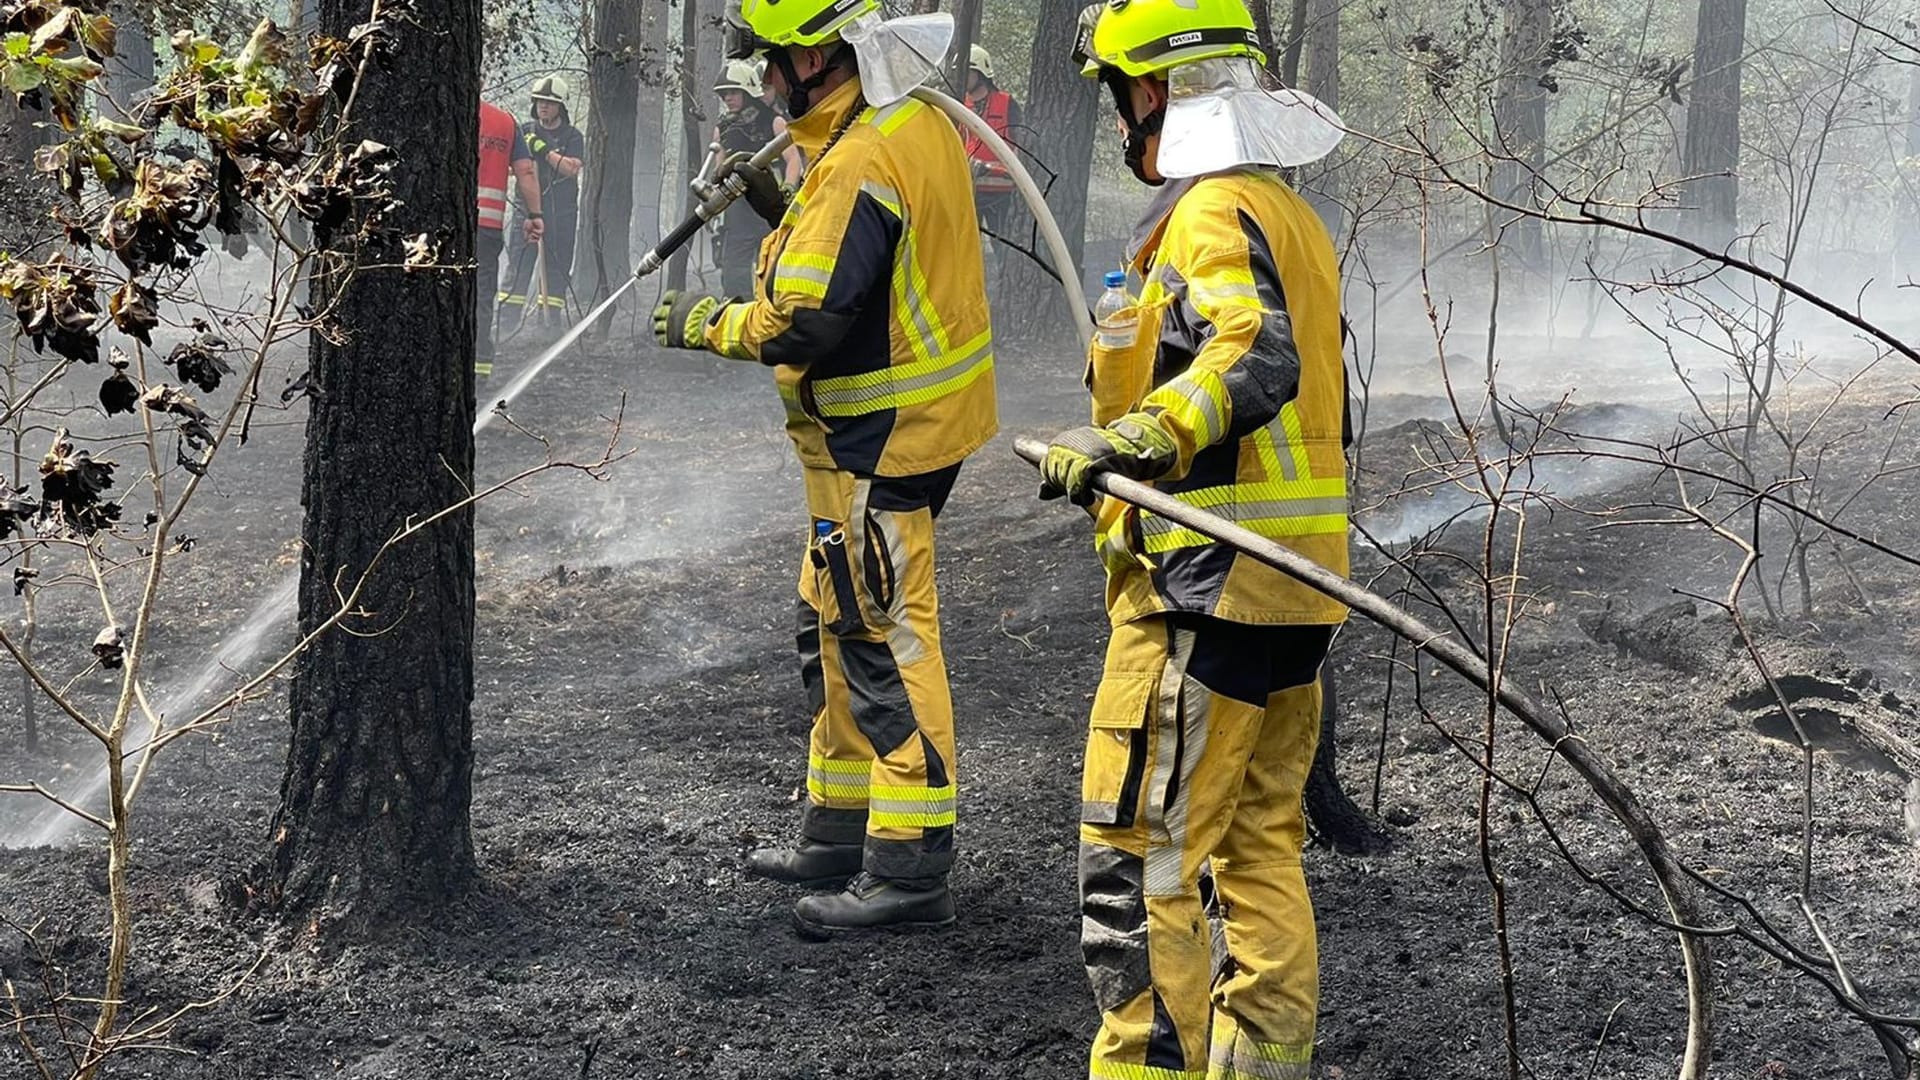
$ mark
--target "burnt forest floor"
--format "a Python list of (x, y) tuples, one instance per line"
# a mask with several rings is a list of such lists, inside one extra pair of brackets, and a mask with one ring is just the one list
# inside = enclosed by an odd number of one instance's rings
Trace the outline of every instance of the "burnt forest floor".
[[(1074, 881), (1078, 757), (1105, 636), (1097, 568), (1078, 514), (1034, 500), (1035, 474), (1008, 451), (1010, 435), (1047, 432), (1081, 417), (1077, 363), (1011, 349), (1001, 364), (1005, 435), (967, 467), (941, 528), (940, 585), (960, 735), (959, 927), (948, 933), (815, 945), (789, 931), (790, 891), (742, 876), (741, 851), (792, 835), (802, 791), (807, 720), (792, 660), (791, 607), (804, 509), (763, 371), (617, 344), (562, 361), (513, 411), (566, 458), (596, 455), (625, 388), (624, 460), (606, 482), (546, 475), (480, 509), (474, 830), (485, 887), (438, 920), (367, 945), (280, 938), (227, 912), (219, 890), (265, 848), (285, 744), (284, 689), (246, 704), (223, 729), (171, 751), (139, 806), (132, 1006), (167, 1009), (220, 992), (269, 953), (233, 997), (180, 1023), (170, 1045), (112, 1062), (107, 1075), (169, 1078), (1079, 1077), (1096, 1019), (1079, 961)], [(1582, 732), (1663, 821), (1676, 850), (1790, 925), (1800, 835), (1798, 763), (1725, 626), (1705, 606), (1675, 607), (1673, 590), (1723, 591), (1730, 555), (1696, 530), (1615, 528), (1540, 507), (1528, 518), (1524, 571), (1532, 605), (1509, 660), (1519, 682), (1560, 695)], [(1383, 632), (1356, 621), (1337, 643), (1345, 786), (1399, 823), (1391, 850), (1366, 858), (1310, 853), (1324, 976), (1316, 1077), (1490, 1077), (1504, 1070), (1503, 1020), (1491, 902), (1480, 859), (1477, 772), (1443, 732), (1479, 739), (1481, 700), (1427, 664), (1417, 694), (1397, 652)], [(1874, 609), (1853, 603), (1834, 558), (1816, 558), (1817, 616), (1761, 623), (1769, 661), (1821, 718), (1813, 894), (1853, 972), (1884, 1012), (1920, 1012), (1920, 857), (1902, 825), (1908, 777), (1857, 739), (1849, 717), (1866, 709), (1910, 738), (1918, 736), (1914, 568), (1859, 552), (1848, 556)], [(1494, 797), (1490, 839), (1510, 900), (1521, 1054), (1537, 1077), (1659, 1077), (1675, 1072), (1685, 1013), (1674, 941), (1577, 879), (1517, 798)], [(157, 685), (186, 686), (294, 566), (302, 411), (296, 404), (217, 467), (155, 641)], [(1717, 1076), (1883, 1077), (1874, 1041), (1815, 984), (1736, 944), (1717, 946)], [(7, 930), (0, 968), (31, 987), (51, 960), (82, 994), (99, 967), (105, 920), (101, 850), (67, 844), (0, 851), (0, 916), (36, 930), (44, 955)], [(1376, 389), (1363, 461), (1375, 497), (1413, 467), (1447, 406), (1427, 380), (1431, 343)], [(1653, 894), (1599, 802), (1564, 769), (1546, 771), (1542, 797), (1574, 850), (1638, 897)], [(0, 726), (0, 778), (76, 785), (88, 774), (87, 746), (40, 711), (48, 745), (33, 755), (17, 745), (17, 693)], [(1848, 510), (1848, 521), (1892, 544), (1920, 547), (1916, 474), (1888, 476)], [(1570, 465), (1554, 478), (1575, 505), (1645, 501), (1648, 473)], [(1672, 427), (1655, 393), (1582, 389), (1588, 419)], [(483, 481), (541, 459), (539, 444), (496, 425), (478, 443)], [(47, 598), (42, 642), (84, 654), (94, 617)], [(1539, 740), (1502, 721), (1499, 760), (1516, 776), (1541, 773)], [(1449, 492), (1383, 509), (1373, 522), (1388, 529), (1454, 509)], [(1474, 576), (1431, 567), (1435, 588), (1471, 605)], [(1358, 549), (1356, 574), (1399, 580), (1380, 553)], [(1886, 402), (1869, 394), (1856, 408), (1861, 425), (1885, 431)], [(28, 1064), (10, 1040), (0, 1050), (0, 1074), (26, 1076)], [(1469, 521), (1448, 544), (1477, 560), (1479, 528)], [(287, 643), (283, 624), (260, 635), (267, 651)]]

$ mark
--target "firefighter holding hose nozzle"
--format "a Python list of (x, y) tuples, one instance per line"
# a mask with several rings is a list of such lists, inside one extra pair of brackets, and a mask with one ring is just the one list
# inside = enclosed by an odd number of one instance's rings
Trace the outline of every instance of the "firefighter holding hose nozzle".
[[(1241, 0), (1112, 0), (1085, 10), (1075, 61), (1110, 90), (1134, 175), (1156, 189), (1127, 260), (1139, 297), (1101, 321), (1090, 353), (1093, 424), (1056, 435), (1043, 461), (1043, 494), (1097, 507), (1096, 543), (1108, 570), (1109, 648), (1091, 716), (1083, 773), (1079, 863), (1083, 954), (1103, 1022), (1091, 1051), (1091, 1077), (1302, 1078), (1309, 1076), (1318, 997), (1314, 921), (1302, 867), (1302, 793), (1318, 740), (1321, 692), (1316, 676), (1345, 607), (1232, 549), (1094, 491), (1101, 472), (1136, 479), (1281, 543), (1343, 575), (1349, 563), (1338, 270), (1327, 229), (1279, 171), (1328, 154), (1341, 135), (1337, 116), (1268, 76), (1252, 20)], [(1198, 882), (1209, 862), (1225, 919), (1229, 962), (1217, 979)]]
[(741, 0), (728, 13), (731, 58), (767, 57), (766, 80), (788, 104), (791, 135), (811, 165), (790, 199), (773, 176), (734, 156), (725, 171), (740, 171), (751, 204), (774, 228), (759, 254), (758, 283), (750, 300), (668, 293), (654, 313), (655, 336), (666, 346), (705, 350), (771, 367), (803, 473), (810, 517), (799, 585), (797, 644), (814, 715), (799, 843), (749, 853), (750, 873), (824, 892), (800, 898), (793, 913), (800, 933), (813, 937), (884, 927), (948, 925), (955, 917), (946, 879), (953, 864), (956, 787), (953, 716), (934, 585), (934, 526), (963, 461), (996, 432), (992, 343), (968, 158), (952, 123), (935, 108), (905, 95), (927, 75), (916, 50), (879, 18), (880, 0)]

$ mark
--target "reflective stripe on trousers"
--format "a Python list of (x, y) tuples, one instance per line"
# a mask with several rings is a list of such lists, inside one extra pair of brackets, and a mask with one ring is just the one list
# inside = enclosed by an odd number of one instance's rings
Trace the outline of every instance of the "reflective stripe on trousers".
[[(1195, 616), (1158, 616), (1115, 627), (1090, 720), (1082, 786), (1080, 869), (1083, 954), (1103, 1022), (1090, 1056), (1089, 1077), (1149, 1080), (1190, 1077), (1304, 1080), (1310, 1065), (1317, 1000), (1317, 951), (1300, 853), (1306, 836), (1300, 798), (1318, 739), (1320, 698), (1316, 672), (1332, 635), (1330, 626), (1251, 627)], [(1212, 937), (1197, 885), (1209, 863), (1223, 907), (1229, 973), (1215, 981)]]
[(957, 792), (952, 708), (940, 638), (934, 579), (934, 519), (958, 471), (956, 467), (924, 478), (864, 478), (836, 470), (805, 469), (810, 528), (800, 579), (796, 637), (814, 721), (810, 739), (804, 836), (828, 843), (865, 843), (865, 870), (883, 878), (921, 880), (942, 877), (951, 869)]

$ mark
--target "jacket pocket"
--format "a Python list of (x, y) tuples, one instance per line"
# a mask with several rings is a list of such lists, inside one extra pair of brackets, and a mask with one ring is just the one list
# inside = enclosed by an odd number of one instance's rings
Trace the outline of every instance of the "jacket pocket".
[(1081, 822), (1123, 828), (1132, 826), (1136, 819), (1149, 755), (1150, 715), (1157, 697), (1160, 676), (1156, 673), (1110, 672), (1104, 677), (1094, 699), (1083, 768)]
[(1154, 363), (1157, 356), (1161, 322), (1167, 304), (1162, 300), (1145, 302), (1124, 310), (1136, 319), (1135, 327), (1130, 336), (1123, 333), (1117, 337), (1105, 330), (1097, 330), (1090, 348), (1085, 380), (1093, 399), (1093, 422), (1098, 425), (1108, 424), (1134, 410), (1152, 389)]

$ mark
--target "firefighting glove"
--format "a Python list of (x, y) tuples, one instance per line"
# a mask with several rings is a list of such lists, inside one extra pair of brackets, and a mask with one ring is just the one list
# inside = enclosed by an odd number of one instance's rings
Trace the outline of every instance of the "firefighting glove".
[(543, 160), (552, 147), (544, 138), (532, 131), (524, 133), (523, 139), (530, 154), (536, 158)]
[(656, 339), (663, 345), (671, 348), (702, 349), (706, 347), (704, 334), (705, 328), (722, 305), (721, 301), (711, 296), (667, 291), (653, 313), (653, 326)]
[(792, 193), (785, 188), (769, 169), (752, 164), (752, 155), (746, 152), (735, 152), (723, 161), (717, 175), (720, 182), (735, 174), (740, 176), (745, 185), (744, 197), (750, 207), (771, 227), (778, 227), (786, 212)]
[(1090, 506), (1096, 494), (1092, 483), (1097, 475), (1108, 472), (1139, 481), (1149, 481), (1168, 474), (1177, 462), (1177, 448), (1171, 436), (1162, 428), (1156, 416), (1146, 413), (1132, 413), (1103, 428), (1091, 426), (1072, 429), (1055, 436), (1041, 465), (1042, 483), (1040, 497), (1047, 500), (1065, 496), (1078, 506)]

